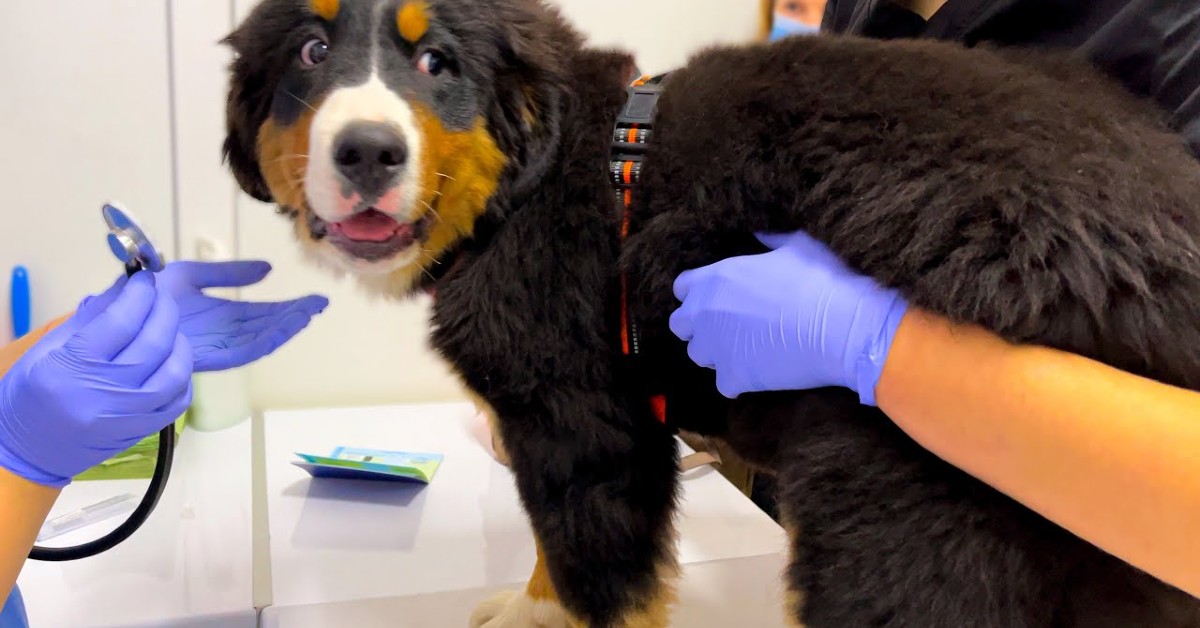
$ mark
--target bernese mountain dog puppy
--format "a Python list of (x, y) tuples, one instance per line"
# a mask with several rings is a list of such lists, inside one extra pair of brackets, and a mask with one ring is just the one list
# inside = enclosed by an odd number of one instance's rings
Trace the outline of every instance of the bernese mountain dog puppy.
[[(400, 297), (422, 290), (436, 291), (431, 342), (493, 414), (539, 545), (539, 566), (525, 590), (479, 606), (472, 626), (658, 627), (668, 625), (676, 572), (671, 519), (678, 494), (676, 428), (720, 438), (781, 482), (780, 504), (790, 536), (789, 615), (807, 627), (1200, 627), (1200, 602), (1109, 556), (922, 449), (879, 412), (842, 389), (751, 395), (730, 402), (716, 393), (714, 374), (691, 363), (667, 326), (676, 274), (729, 256), (762, 252), (753, 232), (808, 230), (858, 270), (900, 290), (914, 305), (1017, 341), (1060, 348), (1175, 385), (1200, 389), (1200, 165), (1153, 107), (1135, 100), (1086, 65), (1048, 52), (967, 49), (944, 43), (815, 37), (705, 51), (668, 77), (627, 226), (610, 184), (609, 147), (634, 69), (630, 54), (588, 47), (556, 11), (537, 0), (265, 0), (228, 39), (234, 49), (225, 155), (244, 191), (278, 206), (304, 248), (380, 293)], [(636, 362), (623, 354), (623, 311), (641, 333)], [(665, 424), (648, 400), (666, 397)]]

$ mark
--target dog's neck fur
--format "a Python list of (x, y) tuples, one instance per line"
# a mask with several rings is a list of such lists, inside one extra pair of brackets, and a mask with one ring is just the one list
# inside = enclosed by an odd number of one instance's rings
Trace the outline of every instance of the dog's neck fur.
[[(585, 183), (590, 191), (594, 184), (597, 194), (595, 207), (590, 207), (613, 220), (612, 233), (617, 234), (619, 212), (612, 202), (607, 173), (609, 142), (618, 112), (625, 102), (628, 79), (636, 74), (636, 66), (632, 56), (622, 52), (583, 48), (569, 52), (572, 73), (569, 80), (572, 97), (565, 105), (561, 121), (561, 138), (552, 164), (540, 180), (518, 195), (508, 194), (508, 184), (491, 200), (492, 206), (476, 226), (474, 237), (449, 258), (456, 261), (461, 257), (473, 258), (491, 246), (493, 238), (504, 226), (528, 207), (542, 202), (547, 189), (554, 188), (557, 181), (567, 177), (578, 183)], [(442, 273), (434, 273), (436, 280), (425, 287), (432, 287), (451, 271), (455, 264), (443, 264)]]
[[(568, 176), (577, 181), (588, 180), (607, 186), (607, 158), (608, 144), (618, 111), (625, 104), (625, 89), (637, 70), (633, 57), (621, 51), (578, 48), (565, 53), (570, 59), (566, 65), (572, 68), (568, 90), (572, 97), (565, 102), (563, 114), (558, 122), (561, 126), (561, 139), (556, 147), (553, 163), (538, 180), (524, 185), (520, 192), (513, 192), (515, 174), (501, 183), (501, 187), (490, 202), (489, 210), (476, 223), (472, 237), (445, 254), (438, 265), (422, 275), (417, 290), (435, 295), (457, 271), (491, 247), (496, 234), (528, 205), (538, 203), (540, 195), (557, 180)], [(611, 194), (606, 194), (602, 209), (615, 221), (620, 218), (615, 206), (610, 207)], [(600, 156), (598, 151), (603, 151), (603, 158), (593, 169), (583, 165)], [(613, 231), (615, 235), (618, 223), (614, 222)]]
[[(502, 344), (522, 353), (546, 344), (544, 335), (561, 332), (554, 327), (603, 330), (602, 337), (590, 338), (579, 350), (607, 362), (618, 349), (613, 281), (618, 275), (619, 243), (619, 213), (608, 181), (607, 168), (611, 134), (617, 114), (626, 101), (626, 80), (635, 67), (629, 55), (613, 51), (583, 49), (571, 52), (570, 99), (564, 105), (560, 144), (542, 183), (518, 199), (503, 191), (492, 200), (493, 206), (477, 226), (473, 238), (462, 245), (453, 268), (436, 282), (437, 297), (434, 314), (434, 345), (462, 370), (465, 382), (483, 396), (498, 388), (497, 375), (486, 367), (473, 379), (469, 363), (478, 359), (479, 341), (462, 339), (463, 346), (443, 332), (458, 324), (463, 313), (479, 316), (478, 300), (482, 294), (496, 292), (495, 282), (512, 283), (505, 297), (535, 311), (550, 302), (574, 302), (575, 321), (549, 321), (530, 316), (530, 340), (520, 343), (515, 335)], [(512, 388), (523, 389), (537, 384), (513, 382)], [(572, 182), (568, 187), (558, 183), (565, 178)], [(485, 335), (489, 329), (470, 332)]]

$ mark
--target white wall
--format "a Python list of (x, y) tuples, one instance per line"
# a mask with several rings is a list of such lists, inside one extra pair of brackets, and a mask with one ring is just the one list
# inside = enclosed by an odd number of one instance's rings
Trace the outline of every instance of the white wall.
[(56, 0), (52, 2), (5, 2), (6, 33), (0, 40), (0, 169), (0, 212), (4, 227), (0, 232), (0, 325), (0, 344), (11, 338), (8, 280), (13, 265), (26, 265), (31, 275), (35, 326), (73, 308), (85, 294), (106, 288), (122, 271), (105, 244), (100, 208), (105, 200), (119, 200), (141, 219), (168, 256), (174, 249), (171, 123), (168, 83), (169, 64), (165, 4), (140, 0)]
[(665, 71), (684, 64), (690, 55), (707, 46), (723, 43), (740, 43), (754, 39), (758, 34), (761, 7), (758, 0), (553, 0), (573, 23), (588, 35), (590, 42), (597, 46), (614, 46), (634, 52), (640, 69), (649, 75)]
[[(252, 404), (258, 407), (341, 406), (460, 397), (459, 385), (426, 346), (427, 303), (375, 303), (347, 282), (338, 281), (300, 259), (286, 222), (265, 206), (241, 194), (220, 161), (228, 51), (217, 43), (257, 0), (58, 0), (6, 3), (9, 25), (55, 24), (56, 36), (48, 39), (40, 28), (15, 27), (0, 42), (0, 84), (6, 86), (0, 98), (0, 183), (4, 190), (5, 231), (0, 232), (0, 273), (3, 284), (13, 264), (27, 264), (34, 278), (35, 324), (69, 308), (86, 293), (104, 287), (121, 271), (104, 246), (99, 204), (108, 197), (122, 200), (144, 221), (169, 257), (196, 258), (207, 241), (217, 247), (206, 255), (268, 259), (277, 269), (262, 285), (243, 292), (244, 298), (277, 299), (315, 291), (331, 296), (333, 306), (290, 346), (248, 370)], [(747, 0), (559, 0), (565, 12), (598, 45), (623, 47), (636, 53), (642, 71), (657, 72), (683, 63), (696, 49), (720, 41), (745, 41), (755, 35), (758, 6)], [(8, 305), (0, 306), (0, 342), (8, 335)]]

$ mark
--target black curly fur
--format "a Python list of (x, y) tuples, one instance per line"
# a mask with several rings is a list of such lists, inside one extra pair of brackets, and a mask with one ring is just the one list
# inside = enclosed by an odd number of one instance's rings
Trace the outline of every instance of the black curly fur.
[[(670, 79), (645, 176), (640, 232), (625, 249), (625, 264), (638, 280), (638, 314), (647, 324), (665, 372), (688, 372), (687, 357), (665, 327), (674, 303), (669, 286), (679, 271), (758, 249), (737, 243), (750, 231), (806, 229), (857, 269), (901, 290), (912, 303), (958, 321), (979, 324), (1013, 341), (1038, 343), (1080, 353), (1137, 373), (1195, 389), (1200, 383), (1200, 166), (1152, 108), (1132, 99), (1090, 69), (1068, 58), (1029, 51), (964, 50), (948, 44), (818, 38), (703, 53)], [(783, 514), (799, 532), (789, 577), (806, 596), (803, 618), (808, 626), (1200, 626), (1200, 604), (1095, 549), (921, 449), (881, 414), (839, 390), (748, 397), (735, 405), (729, 425), (715, 429), (749, 458), (781, 474)], [(674, 395), (685, 395), (699, 381), (678, 376)]]
[[(471, 58), (493, 75), (488, 124), (515, 164), (453, 268), (439, 278), (432, 343), (495, 409), (521, 494), (563, 604), (594, 627), (616, 626), (656, 594), (657, 569), (671, 563), (670, 519), (677, 491), (675, 442), (645, 404), (648, 390), (668, 393), (671, 418), (679, 427), (724, 438), (749, 460), (780, 475), (782, 511), (795, 535), (789, 584), (806, 598), (797, 616), (811, 628), (1200, 626), (1200, 602), (1106, 555), (923, 450), (878, 412), (841, 390), (750, 395), (732, 404), (715, 393), (712, 373), (694, 366), (665, 323), (676, 304), (670, 286), (680, 271), (760, 249), (751, 232), (807, 229), (859, 270), (901, 290), (915, 304), (959, 321), (978, 323), (1009, 339), (1060, 347), (1174, 384), (1200, 388), (1200, 244), (1200, 167), (1157, 114), (1076, 61), (1031, 51), (962, 50), (952, 45), (817, 37), (705, 52), (670, 77), (635, 214), (635, 233), (620, 254), (615, 211), (607, 181), (607, 143), (629, 69), (628, 55), (586, 49), (556, 14), (535, 0), (434, 0), (433, 12), (472, 42)], [(263, 195), (251, 143), (272, 90), (271, 45), (287, 21), (277, 17), (243, 29), (230, 101), (230, 163), (249, 193)], [(636, 379), (618, 355), (614, 292), (619, 262), (630, 274), (632, 312), (642, 323), (654, 381)], [(295, 0), (270, 0), (262, 6), (295, 7)], [(524, 124), (525, 108), (539, 114), (533, 127)]]

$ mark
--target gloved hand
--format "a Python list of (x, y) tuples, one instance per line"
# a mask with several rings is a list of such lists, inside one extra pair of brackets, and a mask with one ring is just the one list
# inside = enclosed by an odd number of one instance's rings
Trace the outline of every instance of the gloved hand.
[(253, 303), (226, 300), (205, 295), (202, 291), (207, 288), (250, 286), (262, 280), (272, 270), (267, 262), (237, 261), (219, 263), (191, 262), (173, 262), (157, 275), (158, 285), (172, 296), (178, 305), (181, 318), (180, 331), (190, 341), (195, 361), (194, 370), (198, 372), (226, 370), (246, 365), (272, 353), (305, 328), (314, 316), (324, 311), (329, 300), (318, 295), (280, 303)]
[(858, 392), (862, 404), (875, 405), (875, 391), (889, 348), (908, 306), (896, 291), (883, 288), (870, 278), (853, 273), (830, 249), (803, 232), (757, 237), (772, 250), (763, 254), (728, 259), (703, 268), (684, 272), (677, 279), (673, 290), (683, 305), (670, 316), (671, 331), (688, 343), (688, 354), (698, 365), (716, 369), (719, 392), (732, 399), (743, 393), (777, 390), (799, 390), (833, 386), (846, 387)]
[(75, 315), (41, 339), (0, 380), (0, 466), (34, 482), (56, 487), (67, 485), (72, 477), (126, 449), (173, 422), (185, 412), (191, 401), (192, 351), (187, 339), (179, 331), (179, 309), (168, 293), (156, 287), (153, 275), (143, 272), (128, 280), (121, 278), (108, 291), (83, 303)]

